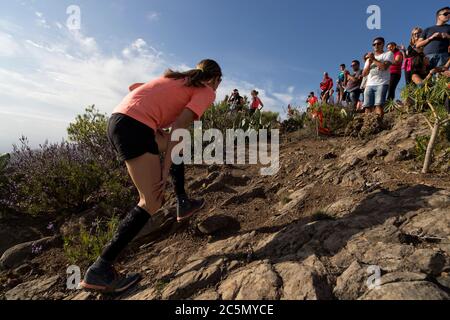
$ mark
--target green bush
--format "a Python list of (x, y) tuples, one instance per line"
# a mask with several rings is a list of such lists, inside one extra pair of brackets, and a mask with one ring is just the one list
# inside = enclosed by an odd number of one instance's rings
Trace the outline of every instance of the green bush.
[(107, 129), (108, 119), (107, 115), (102, 113), (92, 105), (85, 109), (85, 112), (81, 115), (77, 115), (75, 122), (71, 123), (67, 129), (69, 141), (74, 142), (85, 150), (98, 156), (99, 161), (109, 161), (116, 162), (115, 164), (118, 164), (116, 160), (115, 155), (107, 137)]
[(294, 132), (300, 130), (304, 128), (307, 114), (305, 112), (303, 113), (298, 112), (300, 111), (295, 110), (295, 111), (292, 116), (291, 116), (286, 120), (281, 123), (280, 128), (281, 133), (286, 134), (284, 133), (289, 133)]
[(344, 130), (353, 118), (354, 114), (347, 112), (346, 109), (338, 106), (322, 103), (324, 104), (317, 104), (313, 107), (310, 107), (308, 116), (305, 120), (305, 125), (309, 128), (311, 132), (316, 132), (317, 128), (317, 120), (312, 118), (312, 114), (315, 112), (323, 112), (323, 127), (329, 129), (333, 134), (337, 134)]
[(450, 121), (443, 129), (443, 132), (444, 138), (448, 141), (446, 142), (450, 142)]
[(413, 112), (421, 113), (424, 117), (430, 129), (430, 136), (424, 158), (423, 163), (422, 173), (429, 173), (434, 153), (436, 148), (440, 143), (440, 137), (442, 132), (446, 130), (446, 126), (450, 123), (450, 115), (446, 109), (445, 104), (450, 94), (450, 89), (448, 85), (448, 78), (445, 76), (439, 76), (435, 79), (430, 79), (419, 86), (409, 85), (402, 92), (402, 99), (407, 102), (408, 107), (408, 111)]
[(427, 150), (427, 146), (429, 142), (430, 138), (429, 136), (418, 136), (420, 137), (416, 137), (415, 154), (415, 158), (420, 161), (424, 161), (426, 152)]
[(95, 223), (89, 228), (83, 225), (80, 226), (79, 234), (75, 236), (64, 237), (64, 251), (66, 256), (70, 263), (77, 264), (91, 264), (101, 253), (106, 244), (112, 239), (119, 225), (119, 220), (116, 216), (112, 216), (109, 220), (103, 220), (97, 219)]

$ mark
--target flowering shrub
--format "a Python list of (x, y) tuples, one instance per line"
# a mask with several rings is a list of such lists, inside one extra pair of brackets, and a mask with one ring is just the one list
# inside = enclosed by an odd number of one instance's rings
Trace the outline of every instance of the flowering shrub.
[[(99, 204), (104, 204), (111, 207), (126, 208), (135, 201), (134, 197), (135, 193), (125, 168), (115, 157), (106, 135), (107, 117), (99, 113), (94, 107), (89, 107), (84, 115), (77, 117), (76, 121), (69, 126), (69, 137), (72, 142), (45, 143), (36, 149), (31, 149), (26, 138), (22, 137), (13, 151), (4, 171), (5, 180), (2, 195), (2, 203), (19, 211), (32, 214), (53, 213), (77, 213)], [(1, 187), (1, 168), (0, 170), (0, 189)]]
[(8, 166), (8, 177), (10, 196), (9, 203), (19, 211), (34, 214), (45, 212), (72, 211), (82, 211), (88, 207), (91, 195), (101, 188), (104, 172), (93, 156), (75, 144), (64, 142), (52, 144), (46, 143), (36, 150), (31, 149), (26, 138), (22, 138), (19, 146), (14, 146), (13, 156)]

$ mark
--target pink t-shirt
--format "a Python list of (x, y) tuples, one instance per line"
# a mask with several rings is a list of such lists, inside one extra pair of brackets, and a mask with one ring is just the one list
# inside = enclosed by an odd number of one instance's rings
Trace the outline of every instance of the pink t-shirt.
[(262, 103), (261, 100), (257, 97), (255, 97), (252, 102), (251, 107), (253, 109), (258, 109), (259, 106), (263, 104)]
[(395, 62), (395, 58), (396, 60), (398, 56), (402, 56), (403, 58), (403, 55), (401, 51), (396, 51), (394, 54), (394, 62), (390, 67), (390, 73), (393, 74), (401, 74), (402, 66), (402, 62), (398, 64)]
[(185, 79), (178, 80), (161, 77), (144, 84), (136, 84), (129, 87), (131, 91), (118, 106), (114, 109), (113, 114), (118, 113), (126, 115), (150, 127), (155, 130), (168, 127), (173, 124), (185, 108), (192, 110), (196, 116), (197, 121), (208, 108), (212, 105), (216, 98), (216, 94), (214, 90), (208, 86), (199, 88), (185, 86)]

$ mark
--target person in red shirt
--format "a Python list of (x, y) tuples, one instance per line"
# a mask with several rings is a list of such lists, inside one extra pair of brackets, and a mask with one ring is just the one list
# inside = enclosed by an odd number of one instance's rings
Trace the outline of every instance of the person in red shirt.
[(333, 87), (333, 82), (332, 77), (331, 79), (326, 71), (324, 74), (324, 76), (323, 80), (320, 84), (321, 94), (321, 101), (327, 103), (329, 103), (328, 102), (330, 95), (330, 91)]
[(318, 99), (315, 95), (314, 92), (311, 92), (307, 100), (307, 104), (308, 102), (309, 107), (313, 107), (318, 103)]
[[(140, 280), (140, 274), (118, 275), (113, 266), (120, 254), (148, 222), (152, 223), (152, 216), (163, 206), (165, 189), (172, 164), (172, 150), (179, 143), (171, 138), (174, 131), (190, 127), (193, 121), (199, 119), (213, 103), (216, 97), (216, 91), (222, 80), (222, 71), (217, 62), (208, 59), (200, 62), (195, 69), (184, 72), (168, 71), (161, 77), (144, 84), (135, 84), (130, 87), (131, 91), (115, 109), (108, 123), (108, 138), (118, 157), (126, 166), (129, 174), (139, 193), (139, 203), (126, 216), (119, 225), (117, 231), (95, 262), (89, 268), (80, 286), (85, 289), (111, 293), (122, 293)], [(203, 203), (190, 203), (190, 209), (183, 211), (183, 215), (177, 217), (179, 221), (183, 221), (202, 208)], [(172, 127), (172, 134), (164, 134), (163, 129)], [(163, 163), (161, 163), (161, 152), (165, 152)]]
[(261, 109), (265, 106), (264, 105), (258, 96), (259, 94), (259, 92), (255, 90), (251, 91), (252, 101), (250, 108), (250, 114), (253, 115), (259, 108), (261, 106), (260, 110)]
[(403, 52), (399, 50), (396, 43), (392, 42), (387, 45), (388, 50), (394, 54), (394, 63), (390, 67), (390, 80), (388, 94), (388, 100), (394, 100), (397, 87), (401, 79), (403, 59), (404, 59)]

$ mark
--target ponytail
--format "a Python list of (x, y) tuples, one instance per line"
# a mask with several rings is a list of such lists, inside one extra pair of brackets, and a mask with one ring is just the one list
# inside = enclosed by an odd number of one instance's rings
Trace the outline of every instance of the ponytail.
[(211, 80), (222, 76), (222, 72), (220, 67), (216, 61), (207, 59), (208, 60), (203, 60), (198, 64), (196, 68), (188, 71), (182, 72), (174, 71), (170, 69), (167, 70), (164, 75), (166, 78), (175, 79), (186, 79), (186, 86), (191, 87), (204, 87), (203, 82)]

